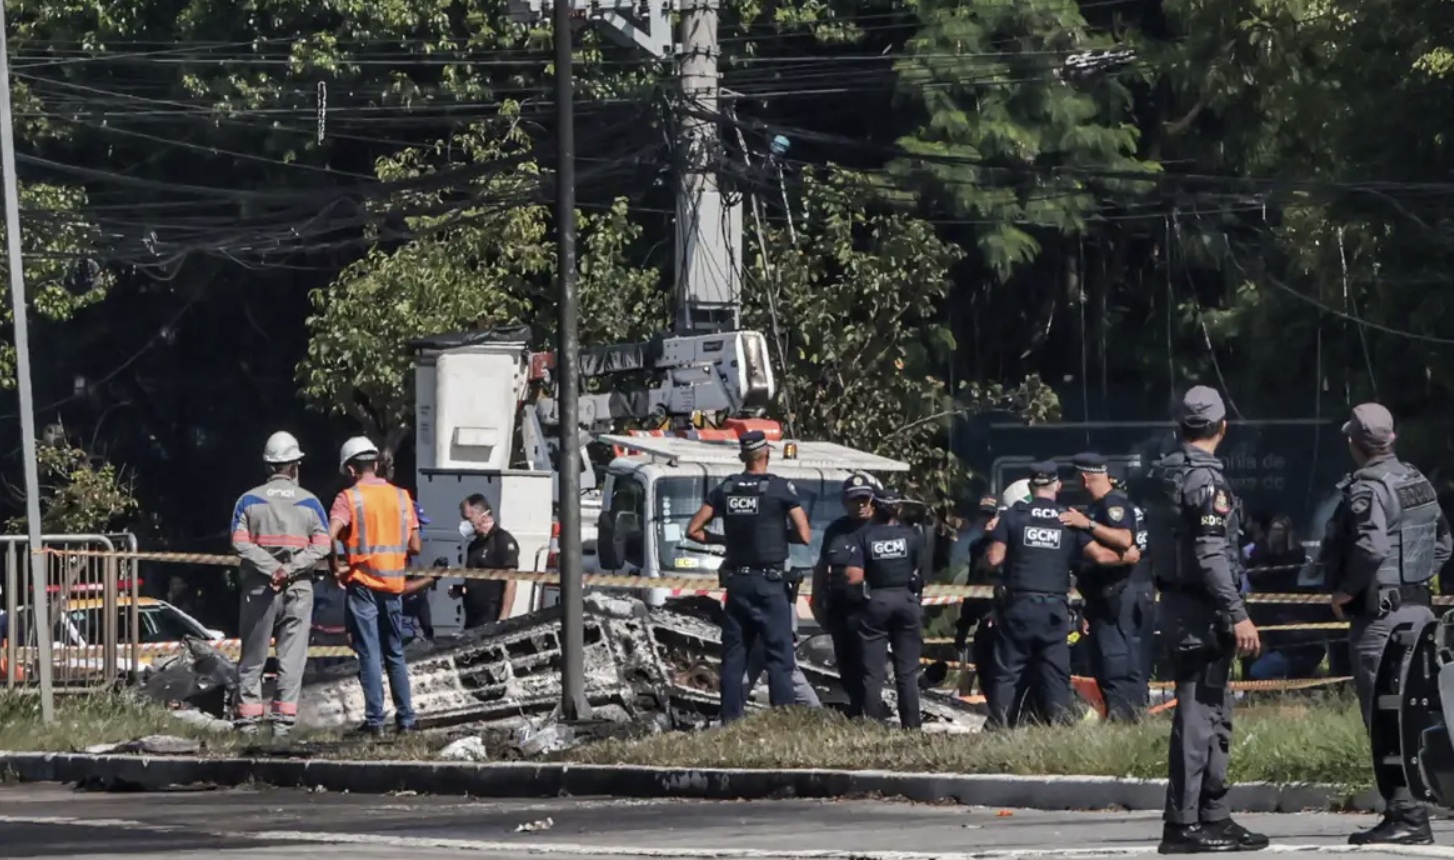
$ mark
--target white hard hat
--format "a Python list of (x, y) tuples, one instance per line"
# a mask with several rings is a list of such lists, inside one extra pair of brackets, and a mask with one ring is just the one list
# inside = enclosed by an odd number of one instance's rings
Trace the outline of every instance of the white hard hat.
[(280, 431), (271, 435), (266, 442), (263, 454), (264, 462), (270, 464), (288, 464), (302, 460), (304, 455), (296, 438), (291, 434), (285, 431)]
[(1028, 502), (1032, 497), (1029, 479), (1021, 479), (1011, 484), (1003, 493), (1001, 499), (1002, 509), (1007, 509), (1020, 502)]
[(340, 450), (340, 471), (344, 471), (349, 462), (357, 458), (366, 456), (377, 459), (379, 452), (375, 445), (367, 437), (359, 436), (348, 439), (342, 446)]

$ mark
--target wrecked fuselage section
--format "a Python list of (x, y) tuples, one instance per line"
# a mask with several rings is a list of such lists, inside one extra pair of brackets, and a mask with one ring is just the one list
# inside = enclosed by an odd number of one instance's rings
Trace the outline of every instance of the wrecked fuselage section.
[[(713, 601), (687, 601), (653, 609), (630, 597), (588, 594), (584, 620), (585, 693), (597, 720), (635, 724), (651, 731), (704, 728), (719, 717), (720, 606)], [(409, 649), (408, 660), (413, 702), (422, 728), (473, 726), (508, 729), (525, 726), (554, 712), (561, 698), (560, 607), (553, 607), (472, 631), (455, 640)], [(328, 668), (313, 668), (305, 680), (298, 716), (300, 724), (321, 729), (351, 728), (364, 720), (364, 702), (352, 659)], [(984, 721), (972, 708), (949, 695), (924, 690), (922, 706), (926, 728), (963, 732), (976, 731)], [(799, 666), (826, 704), (844, 699), (837, 672), (800, 654)], [(765, 696), (765, 678), (757, 690)]]

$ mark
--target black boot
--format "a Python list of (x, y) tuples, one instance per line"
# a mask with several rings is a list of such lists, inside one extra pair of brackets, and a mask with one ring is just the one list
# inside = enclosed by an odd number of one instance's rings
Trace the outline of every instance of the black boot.
[(1410, 845), (1428, 845), (1434, 842), (1429, 822), (1427, 808), (1421, 804), (1411, 804), (1390, 805), (1380, 823), (1371, 829), (1352, 834), (1347, 842), (1352, 845), (1389, 844)]
[(1234, 841), (1239, 851), (1258, 851), (1267, 848), (1271, 842), (1266, 835), (1252, 832), (1229, 818), (1220, 822), (1204, 824), (1204, 827)]
[(1226, 834), (1216, 825), (1208, 826), (1200, 824), (1182, 825), (1165, 823), (1162, 840), (1158, 847), (1158, 854), (1189, 854), (1241, 851), (1237, 840)]

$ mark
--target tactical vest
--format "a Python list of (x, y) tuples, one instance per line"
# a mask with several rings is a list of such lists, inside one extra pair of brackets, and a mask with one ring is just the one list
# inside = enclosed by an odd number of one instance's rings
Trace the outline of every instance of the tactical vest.
[(866, 527), (860, 534), (860, 544), (864, 551), (864, 565), (865, 577), (870, 589), (902, 588), (910, 585), (919, 563), (916, 538), (920, 535), (916, 528), (900, 524), (875, 524)]
[(1030, 592), (1066, 595), (1070, 587), (1070, 567), (1074, 542), (1069, 530), (1057, 518), (1066, 508), (1058, 503), (1042, 499), (1032, 499), (1029, 503), (1019, 502), (1006, 515), (1010, 515), (1005, 582), (1006, 588), (1012, 592)]
[(1441, 515), (1435, 490), (1427, 479), (1414, 467), (1397, 460), (1357, 471), (1354, 479), (1381, 482), (1388, 491), (1392, 504), (1386, 512), (1389, 552), (1376, 573), (1375, 582), (1379, 588), (1397, 588), (1404, 585), (1420, 585), (1431, 581), (1438, 573), (1435, 558), (1438, 525)]
[(726, 508), (722, 513), (727, 552), (722, 566), (727, 569), (780, 567), (789, 556), (786, 527), (786, 510), (781, 499), (769, 492), (774, 477), (768, 474), (744, 474), (727, 478), (722, 487)]
[[(1146, 531), (1152, 575), (1157, 585), (1164, 589), (1204, 593), (1206, 588), (1196, 553), (1192, 518), (1198, 513), (1182, 508), (1183, 488), (1192, 472), (1199, 469), (1214, 470), (1211, 464), (1194, 463), (1183, 450), (1170, 453), (1154, 464), (1148, 477), (1149, 492), (1145, 509)], [(1244, 566), (1239, 549), (1242, 520), (1241, 501), (1228, 492), (1230, 510), (1225, 516), (1225, 530), (1228, 559), (1234, 572), (1242, 571)]]

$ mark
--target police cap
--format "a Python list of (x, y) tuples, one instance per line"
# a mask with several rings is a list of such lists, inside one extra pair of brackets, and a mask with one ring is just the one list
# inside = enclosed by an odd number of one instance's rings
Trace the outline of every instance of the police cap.
[(893, 488), (887, 487), (875, 489), (873, 500), (876, 505), (887, 506), (892, 506), (897, 505), (903, 502), (904, 498), (901, 492)]
[(977, 504), (977, 512), (988, 514), (993, 514), (997, 512), (999, 508), (1000, 500), (993, 495), (985, 495), (980, 498)]
[(754, 430), (743, 434), (740, 438), (740, 448), (742, 453), (746, 453), (758, 451), (767, 448), (769, 443), (764, 432), (759, 430)]
[(1085, 452), (1075, 455), (1072, 459), (1072, 463), (1077, 471), (1088, 474), (1106, 474), (1108, 470), (1108, 464), (1106, 458), (1095, 452)]
[(1201, 428), (1213, 425), (1225, 419), (1226, 411), (1222, 397), (1216, 390), (1206, 386), (1195, 386), (1186, 392), (1177, 410), (1177, 420), (1184, 426)]
[(1059, 473), (1057, 464), (1050, 461), (1045, 461), (1031, 464), (1030, 469), (1030, 482), (1032, 486), (1047, 486), (1059, 481)]
[(875, 496), (875, 488), (868, 478), (860, 474), (854, 474), (843, 482), (842, 495), (846, 498), (853, 499)]
[(1349, 421), (1343, 425), (1342, 432), (1365, 450), (1374, 451), (1382, 451), (1388, 449), (1395, 439), (1394, 420), (1389, 410), (1377, 403), (1369, 402), (1356, 406)]
[(414, 509), (417, 520), (421, 526), (431, 524), (431, 519), (426, 516), (421, 505), (416, 501), (414, 504)]

